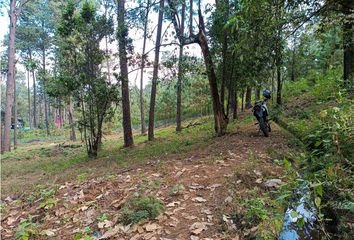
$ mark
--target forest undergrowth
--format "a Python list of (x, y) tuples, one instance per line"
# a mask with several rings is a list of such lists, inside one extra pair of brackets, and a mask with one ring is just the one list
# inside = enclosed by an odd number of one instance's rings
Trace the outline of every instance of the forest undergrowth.
[[(279, 236), (288, 199), (291, 195), (296, 173), (289, 162), (294, 154), (292, 149), (297, 147), (289, 141), (290, 136), (274, 124), (271, 138), (264, 138), (255, 125), (250, 112), (242, 114), (242, 119), (231, 123), (225, 136), (216, 138), (211, 131), (212, 121), (206, 118), (192, 120), (199, 123), (176, 134), (172, 126), (159, 129), (156, 133), (157, 138), (154, 142), (136, 141), (135, 147), (126, 149), (118, 145), (123, 142), (121, 138), (106, 139), (101, 154), (97, 160), (82, 160), (84, 164), (71, 162), (70, 157), (66, 158), (63, 152), (57, 154), (57, 160), (53, 159), (53, 164), (57, 161), (70, 162), (64, 168), (55, 167), (56, 171), (47, 172), (39, 167), (34, 171), (41, 174), (45, 173), (51, 178), (25, 179), (36, 187), (30, 191), (23, 189), (7, 189), (8, 194), (3, 196), (1, 208), (3, 217), (1, 234), (3, 239), (59, 239), (131, 239), (186, 239), (190, 238), (197, 239), (273, 239)], [(42, 162), (59, 146), (53, 145), (45, 151), (40, 147), (37, 161)], [(24, 154), (32, 154), (32, 151), (18, 149), (17, 153), (8, 154), (4, 162), (13, 161)], [(67, 148), (67, 155), (76, 158), (85, 154), (83, 148)], [(43, 179), (53, 179), (57, 180), (43, 185)], [(9, 174), (5, 180), (18, 178), (13, 174)], [(16, 160), (23, 165), (26, 160)], [(6, 173), (8, 165), (5, 164), (3, 169)], [(29, 174), (22, 172), (23, 178)], [(34, 163), (27, 158), (28, 164)]]
[(284, 92), (285, 100), (285, 105), (276, 119), (283, 126), (300, 139), (306, 149), (306, 154), (302, 156), (297, 163), (301, 173), (311, 184), (313, 198), (318, 211), (318, 219), (324, 233), (324, 238), (335, 239), (351, 239), (354, 234), (353, 226), (354, 202), (353, 186), (354, 132), (354, 104), (353, 92), (343, 89), (339, 69), (335, 70), (328, 70), (325, 74), (314, 73), (296, 82), (286, 84)]

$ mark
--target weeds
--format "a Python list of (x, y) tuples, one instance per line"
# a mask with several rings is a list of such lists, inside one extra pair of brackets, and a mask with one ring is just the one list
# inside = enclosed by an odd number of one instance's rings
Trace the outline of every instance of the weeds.
[(16, 235), (16, 239), (27, 240), (34, 237), (38, 234), (37, 225), (37, 224), (32, 222), (33, 218), (38, 217), (29, 215), (28, 219), (25, 219), (21, 220), (20, 225), (19, 224), (15, 237)]
[[(324, 74), (318, 74), (315, 76), (309, 76), (309, 81), (303, 80), (285, 85), (284, 93), (287, 98), (287, 108), (280, 116), (282, 121), (288, 129), (304, 142), (308, 151), (306, 154), (306, 161), (302, 170), (303, 175), (311, 184), (312, 195), (314, 204), (318, 211), (318, 218), (322, 226), (327, 225), (331, 225), (331, 237), (345, 239), (350, 239), (349, 235), (353, 235), (354, 233), (347, 223), (350, 222), (354, 215), (354, 207), (353, 209), (354, 196), (352, 192), (353, 186), (354, 188), (352, 175), (353, 165), (351, 160), (354, 159), (354, 117), (354, 109), (353, 100), (346, 97), (346, 90), (341, 90), (340, 85), (341, 74), (336, 70), (331, 70)], [(295, 113), (300, 112), (303, 105), (306, 105), (306, 119)], [(303, 96), (298, 100), (299, 95)], [(340, 206), (347, 206), (343, 208)]]
[(264, 201), (260, 198), (255, 198), (248, 200), (240, 205), (242, 206), (246, 206), (246, 211), (244, 215), (244, 220), (248, 222), (254, 223), (258, 223), (265, 220), (267, 218), (268, 214), (266, 210)]
[(184, 185), (179, 183), (179, 184), (174, 185), (170, 191), (170, 195), (178, 195), (182, 193), (185, 189)]
[(164, 208), (163, 203), (159, 200), (152, 196), (140, 196), (138, 193), (137, 196), (132, 197), (125, 205), (120, 211), (120, 216), (119, 220), (125, 225), (137, 223), (144, 220), (155, 219), (161, 213)]

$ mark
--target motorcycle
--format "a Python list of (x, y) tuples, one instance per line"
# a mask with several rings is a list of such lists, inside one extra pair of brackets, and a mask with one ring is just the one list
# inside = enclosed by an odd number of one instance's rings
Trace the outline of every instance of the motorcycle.
[(263, 100), (265, 101), (257, 101), (253, 107), (252, 111), (258, 122), (259, 128), (263, 133), (265, 137), (269, 137), (269, 132), (271, 132), (271, 129), (270, 124), (268, 118), (267, 118), (269, 114), (268, 109), (266, 105), (266, 101), (267, 99)]

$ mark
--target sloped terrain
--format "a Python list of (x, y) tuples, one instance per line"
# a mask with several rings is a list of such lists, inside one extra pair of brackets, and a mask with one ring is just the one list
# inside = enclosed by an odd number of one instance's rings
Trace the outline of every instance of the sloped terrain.
[[(1, 234), (2, 239), (12, 239), (27, 236), (31, 239), (226, 239), (251, 239), (257, 235), (276, 236), (281, 228), (282, 206), (274, 204), (274, 192), (278, 186), (269, 184), (269, 179), (278, 179), (281, 185), (287, 182), (287, 174), (280, 162), (289, 150), (288, 138), (278, 126), (274, 125), (270, 138), (264, 138), (251, 121), (244, 121), (225, 136), (211, 139), (207, 146), (182, 153), (168, 155), (161, 159), (150, 160), (126, 169), (117, 169), (113, 174), (85, 180), (81, 182), (73, 181), (66, 182), (56, 189), (44, 191), (31, 199), (13, 199), (9, 197), (4, 200)], [(161, 202), (162, 208), (155, 219), (143, 220), (135, 224), (125, 225), (124, 211), (132, 200), (148, 196)], [(264, 211), (261, 209), (252, 214), (251, 208), (254, 204), (250, 198), (258, 198)]]

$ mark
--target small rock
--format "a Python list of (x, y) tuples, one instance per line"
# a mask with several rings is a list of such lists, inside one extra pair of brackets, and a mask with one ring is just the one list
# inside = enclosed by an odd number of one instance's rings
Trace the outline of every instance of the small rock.
[(223, 201), (226, 203), (231, 203), (233, 199), (231, 196), (229, 196)]
[(9, 226), (16, 222), (17, 221), (17, 217), (8, 217), (7, 222), (7, 223)]
[(257, 176), (262, 177), (262, 173), (260, 171), (256, 170), (253, 171)]
[(46, 230), (45, 231), (44, 229), (43, 234), (49, 237), (51, 237), (55, 236), (55, 232), (53, 230), (49, 229)]
[(256, 227), (253, 227), (249, 230), (252, 232), (253, 232), (257, 231), (258, 227), (259, 226), (254, 226)]
[(166, 207), (174, 207), (181, 204), (180, 203), (179, 201), (175, 201), (177, 202), (172, 202), (166, 205)]
[(102, 229), (103, 228), (108, 228), (112, 226), (114, 224), (110, 221), (108, 220), (104, 220), (106, 221), (100, 222), (98, 224), (98, 228)]
[(282, 184), (282, 180), (280, 179), (272, 179), (268, 180), (263, 184), (267, 187), (273, 187), (277, 188), (278, 187)]
[(196, 216), (192, 216), (188, 215), (183, 217), (188, 220), (193, 220), (198, 218)]
[(155, 231), (160, 228), (161, 228), (158, 224), (154, 223), (150, 224), (145, 225), (145, 229), (147, 232), (151, 232)]
[(207, 230), (207, 226), (206, 226), (207, 224), (203, 222), (196, 222), (192, 224), (190, 228), (191, 232), (193, 233), (191, 234), (198, 235), (202, 232), (202, 231)]
[(211, 210), (207, 209), (204, 209), (200, 212), (207, 214), (207, 215), (211, 215), (212, 214)]
[(189, 187), (191, 189), (195, 190), (204, 189), (205, 187), (201, 185), (196, 183), (192, 183)]
[(207, 200), (201, 197), (195, 197), (197, 198), (193, 198), (192, 201), (202, 203), (202, 202), (206, 202)]
[(222, 186), (222, 184), (214, 184), (210, 186), (208, 187), (210, 188), (217, 188)]
[(255, 182), (259, 184), (262, 183), (262, 178), (258, 178)]

